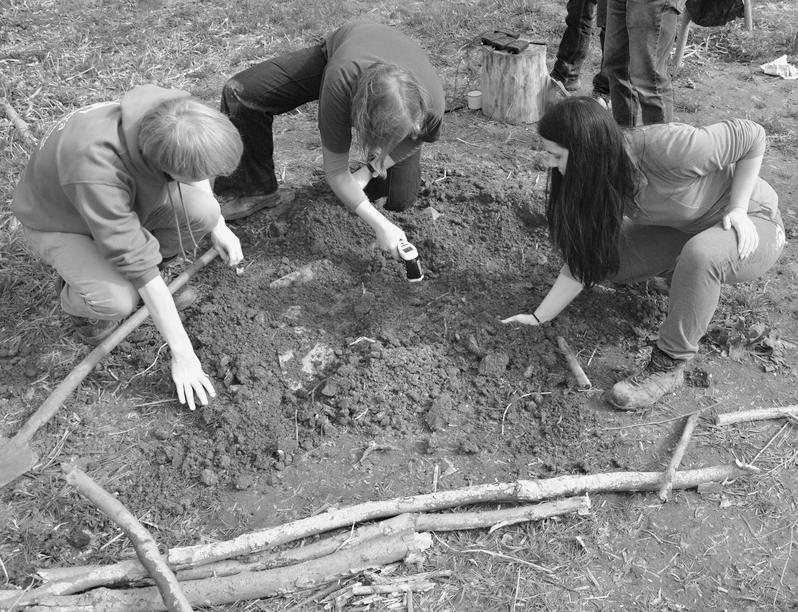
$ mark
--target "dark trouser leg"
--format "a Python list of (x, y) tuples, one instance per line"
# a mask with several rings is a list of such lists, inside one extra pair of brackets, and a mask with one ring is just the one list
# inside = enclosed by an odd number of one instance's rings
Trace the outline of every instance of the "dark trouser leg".
[(636, 93), (630, 80), (629, 63), (629, 32), (627, 28), (627, 0), (608, 0), (607, 11), (607, 23), (604, 47), (604, 67), (608, 80), (613, 115), (617, 123), (622, 127), (632, 127), (636, 125), (639, 106)]
[(629, 39), (629, 73), (632, 86), (636, 92), (644, 125), (669, 122), (673, 120), (673, 92), (669, 69), (669, 61), (678, 25), (678, 0), (627, 0), (627, 24)]
[(274, 168), (272, 123), (274, 116), (290, 111), (308, 102), (318, 99), (322, 75), (327, 62), (325, 47), (321, 44), (284, 55), (253, 66), (239, 73), (227, 81), (222, 92), (221, 111), (225, 113), (240, 132), (244, 146), (244, 152), (239, 166), (233, 174), (227, 177), (218, 177), (214, 183), (214, 191), (221, 196), (246, 196), (268, 194), (277, 190), (277, 181)]
[(599, 70), (594, 76), (592, 83), (594, 92), (602, 95), (609, 96), (609, 82), (604, 65), (604, 48), (606, 35), (607, 13), (607, 0), (598, 0), (596, 18), (596, 26), (599, 31), (599, 35), (601, 54), (601, 60)]
[(386, 179), (375, 178), (370, 181), (364, 190), (366, 194), (372, 201), (382, 197), (388, 198), (383, 208), (393, 211), (402, 211), (407, 209), (415, 202), (420, 186), (420, 163), (421, 149), (419, 148), (415, 153), (388, 169)]
[(581, 67), (587, 55), (590, 43), (596, 7), (596, 0), (568, 0), (566, 7), (566, 29), (562, 37), (558, 50), (557, 57), (551, 76), (567, 86), (576, 82), (579, 77)]

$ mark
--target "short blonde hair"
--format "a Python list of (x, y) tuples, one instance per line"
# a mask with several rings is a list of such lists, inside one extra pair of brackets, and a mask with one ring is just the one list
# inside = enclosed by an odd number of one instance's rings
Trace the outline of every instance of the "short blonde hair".
[(243, 150), (240, 134), (227, 116), (192, 97), (185, 97), (163, 101), (147, 112), (141, 122), (138, 139), (140, 149), (144, 157), (166, 174), (202, 180), (231, 174), (238, 166)]
[(389, 154), (400, 142), (409, 137), (413, 138), (419, 136), (422, 132), (430, 105), (428, 93), (423, 89), (412, 75), (402, 68), (393, 64), (375, 63), (365, 70), (359, 79), (352, 99), (351, 120), (361, 146), (367, 155), (379, 150), (381, 159)]

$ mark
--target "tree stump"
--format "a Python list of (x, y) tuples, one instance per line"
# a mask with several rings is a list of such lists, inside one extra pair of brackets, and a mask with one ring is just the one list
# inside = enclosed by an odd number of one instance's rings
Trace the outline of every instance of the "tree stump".
[(510, 124), (537, 122), (545, 110), (545, 100), (548, 81), (548, 72), (546, 68), (546, 48), (544, 44), (532, 43), (518, 55), (484, 46), (480, 81), (482, 94), (482, 113), (489, 118)]

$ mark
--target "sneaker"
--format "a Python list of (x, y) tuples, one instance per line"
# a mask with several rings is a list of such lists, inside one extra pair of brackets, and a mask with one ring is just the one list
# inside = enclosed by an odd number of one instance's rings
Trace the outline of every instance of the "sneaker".
[(230, 198), (221, 202), (221, 210), (223, 218), (227, 221), (235, 220), (247, 217), (265, 208), (274, 208), (281, 205), (290, 203), (294, 200), (295, 194), (294, 190), (285, 188), (281, 188), (273, 193), (265, 195), (260, 195)]
[(91, 346), (97, 346), (111, 334), (118, 326), (120, 322), (113, 320), (95, 320), (74, 316), (70, 316), (74, 331), (79, 340)]
[(652, 405), (666, 394), (675, 391), (684, 384), (684, 372), (686, 361), (672, 358), (657, 347), (654, 347), (648, 364), (642, 371), (615, 384), (607, 396), (607, 401), (614, 407), (621, 410), (638, 410)]
[(602, 107), (609, 111), (611, 110), (611, 100), (609, 94), (602, 93), (594, 89), (591, 94), (591, 97), (599, 102)]

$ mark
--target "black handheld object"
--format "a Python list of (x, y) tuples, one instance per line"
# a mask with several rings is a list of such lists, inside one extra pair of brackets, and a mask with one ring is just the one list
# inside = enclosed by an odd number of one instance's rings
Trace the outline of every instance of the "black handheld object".
[(420, 282), (423, 278), (423, 273), (419, 259), (418, 253), (415, 246), (401, 238), (397, 247), (399, 256), (405, 264), (407, 279), (410, 282)]
[(518, 33), (499, 30), (493, 30), (485, 33), (481, 35), (481, 44), (490, 46), (498, 50), (503, 50), (514, 54), (518, 54), (525, 50), (528, 46), (529, 42), (521, 39)]

